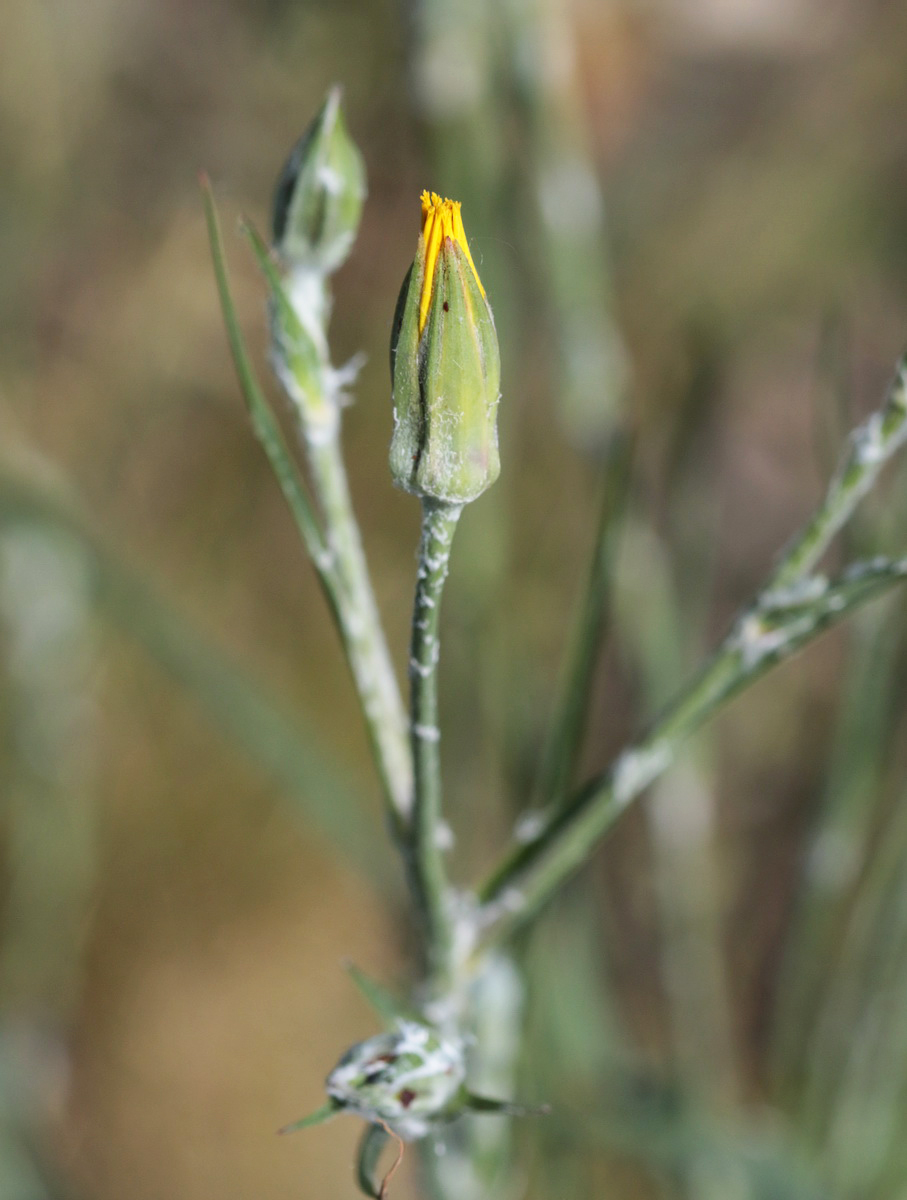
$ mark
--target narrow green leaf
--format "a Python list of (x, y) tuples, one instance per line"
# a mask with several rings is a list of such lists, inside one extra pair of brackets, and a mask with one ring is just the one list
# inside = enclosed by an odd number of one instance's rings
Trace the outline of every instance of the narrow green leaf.
[(295, 460), (291, 454), (275, 416), (258, 382), (246, 348), (231, 292), (222, 237), (210, 183), (205, 175), (200, 180), (215, 276), (228, 340), (240, 384), (255, 432), (267, 456), (305, 544), (325, 588), (332, 610), (337, 611), (333, 592), (336, 585), (331, 572), (326, 565), (326, 548), (313, 506)]
[(399, 1019), (414, 1016), (390, 991), (367, 975), (353, 963), (348, 961), (344, 965), (354, 983), (368, 1004), (387, 1024), (392, 1025)]
[(243, 218), (240, 228), (248, 240), (261, 270), (274, 294), (275, 300), (280, 304), (290, 328), (301, 327), (298, 316), (286, 293), (281, 275), (274, 261), (269, 248), (253, 223), (247, 218)]
[(542, 756), (536, 804), (541, 808), (561, 803), (569, 787), (584, 733), (591, 689), (608, 620), (613, 561), (629, 486), (632, 445), (630, 437), (619, 435), (612, 439), (605, 459), (599, 517), (584, 587), (562, 670), (552, 721)]
[(279, 1136), (319, 1125), (329, 1120), (340, 1112), (343, 1106), (334, 1100), (330, 1100), (321, 1107), (305, 1117), (284, 1126), (278, 1130)]
[(324, 364), (311, 334), (304, 326), (286, 290), (283, 279), (264, 240), (251, 222), (245, 218), (240, 228), (248, 240), (270, 290), (272, 306), (272, 332), (275, 350), (283, 360), (292, 381), (291, 391), (294, 397), (299, 394), (298, 412), (303, 422), (308, 418), (324, 420), (326, 412), (333, 406), (327, 398), (324, 377)]
[(468, 1091), (464, 1093), (464, 1105), (475, 1113), (504, 1115), (514, 1117), (521, 1117), (550, 1114), (551, 1110), (549, 1105), (529, 1106), (519, 1105), (511, 1102), (477, 1095)]
[(377, 1165), (381, 1155), (390, 1138), (388, 1131), (382, 1126), (371, 1124), (366, 1127), (360, 1142), (357, 1161), (357, 1182), (362, 1193), (373, 1200), (382, 1200), (383, 1186), (374, 1182)]

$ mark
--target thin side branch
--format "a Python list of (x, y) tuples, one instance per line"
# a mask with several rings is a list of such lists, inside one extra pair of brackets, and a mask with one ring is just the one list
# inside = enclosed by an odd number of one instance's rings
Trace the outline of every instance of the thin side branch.
[(623, 752), (607, 771), (589, 781), (562, 811), (556, 813), (533, 839), (517, 846), (481, 890), (480, 922), (486, 943), (502, 941), (527, 920), (589, 856), (620, 814), (671, 764), (681, 743), (723, 704), (832, 625), (846, 618), (858, 607), (907, 579), (907, 559), (859, 563), (833, 583), (814, 576), (812, 589), (799, 604), (792, 598), (779, 605), (767, 593), (740, 619), (707, 665), (643, 738)]
[(758, 598), (741, 615), (713, 657), (638, 743), (623, 752), (607, 771), (588, 782), (562, 809), (552, 808), (523, 841), (516, 844), (480, 890), (479, 922), (489, 942), (497, 942), (523, 923), (586, 859), (617, 816), (670, 764), (681, 741), (731, 697), (863, 603), (906, 578), (907, 560), (878, 560), (857, 564), (834, 582), (810, 573), (878, 477), (881, 469), (907, 439), (907, 360), (902, 358), (884, 406), (853, 433), (838, 470), (817, 513), (786, 552)]
[(808, 524), (784, 552), (766, 587), (768, 591), (786, 588), (809, 575), (816, 567), (835, 536), (849, 520), (860, 502), (872, 489), (885, 465), (907, 440), (907, 354), (899, 362), (884, 405), (851, 433), (846, 449), (827, 491), (824, 501)]

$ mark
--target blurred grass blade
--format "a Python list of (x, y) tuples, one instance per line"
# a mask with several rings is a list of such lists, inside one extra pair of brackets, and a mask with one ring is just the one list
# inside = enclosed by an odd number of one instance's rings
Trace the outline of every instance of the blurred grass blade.
[(808, 1055), (799, 1120), (827, 1175), (844, 1195), (878, 1195), (881, 1180), (903, 1153), (904, 1110), (907, 1105), (907, 1023), (904, 1002), (907, 989), (907, 814), (902, 795), (882, 833), (882, 838), (841, 938), (842, 943), (808, 1042)]
[(0, 943), (0, 1195), (6, 1200), (49, 1200), (66, 1195), (53, 1169), (54, 1154), (45, 1136), (66, 1054), (64, 1050), (83, 997), (86, 944), (93, 932), (98, 890), (99, 826), (97, 785), (99, 697), (102, 659), (92, 576), (81, 545), (70, 533), (30, 517), (0, 523), (0, 825), (2, 829), (3, 931)]
[(797, 1090), (811, 1033), (834, 971), (841, 935), (860, 879), (869, 860), (878, 831), (880, 808), (888, 801), (883, 782), (892, 760), (900, 710), (898, 695), (903, 667), (903, 618), (901, 608), (887, 604), (868, 611), (856, 622), (853, 657), (848, 669), (848, 681), (834, 737), (824, 795), (806, 850), (798, 899), (782, 963), (772, 1038), (772, 1054), (776, 1084), (792, 1100)]
[(105, 608), (112, 619), (141, 643), (148, 653), (203, 704), (205, 711), (232, 743), (240, 745), (273, 775), (287, 792), (303, 800), (303, 811), (325, 832), (333, 844), (346, 850), (369, 878), (375, 879), (379, 868), (374, 851), (374, 832), (350, 784), (338, 778), (337, 768), (328, 764), (314, 733), (303, 733), (298, 715), (285, 713), (242, 668), (209, 642), (151, 591), (146, 579), (126, 573), (116, 562), (107, 559), (98, 561), (98, 578)]
[(666, 1189), (672, 1200), (679, 1194), (700, 1200), (716, 1195), (725, 1200), (829, 1200), (842, 1194), (824, 1188), (792, 1144), (771, 1127), (752, 1120), (747, 1127), (713, 1119), (695, 1108), (680, 1104), (667, 1090), (657, 1097), (658, 1083), (640, 1074), (636, 1080), (628, 1075), (622, 1087), (585, 1112), (559, 1116), (556, 1109), (551, 1121), (539, 1124), (540, 1136), (552, 1134), (552, 1142), (566, 1144), (575, 1155), (588, 1155), (593, 1146), (640, 1162), (658, 1177), (689, 1177), (691, 1164), (704, 1168), (694, 1171), (690, 1187), (678, 1194), (677, 1184)]
[(508, 82), (517, 101), (524, 140), (520, 162), (527, 164), (525, 188), (535, 202), (529, 237), (522, 248), (526, 264), (538, 271), (537, 294), (546, 309), (547, 323), (553, 336), (555, 376), (552, 389), (554, 410), (564, 433), (576, 449), (585, 454), (602, 452), (620, 420), (629, 376), (628, 356), (616, 321), (605, 201), (591, 148), (594, 140), (576, 70), (564, 70), (563, 63), (575, 61), (579, 51), (571, 6), (556, 0), (504, 0), (493, 8), (501, 24), (499, 43), (507, 54)]
[(60, 487), (51, 487), (8, 465), (0, 462), (0, 522), (25, 518), (41, 520), (75, 535), (89, 556), (99, 601), (106, 616), (142, 645), (148, 654), (201, 703), (210, 718), (225, 737), (267, 770), (288, 794), (300, 800), (305, 817), (352, 860), (367, 879), (386, 883), (381, 857), (374, 854), (376, 830), (352, 785), (323, 757), (315, 732), (306, 732), (298, 714), (290, 715), (243, 670), (217, 649), (155, 592), (146, 578), (128, 568), (81, 515), (68, 494)]
[(346, 962), (346, 969), (359, 991), (371, 1008), (389, 1025), (393, 1025), (399, 1018), (411, 1015), (406, 1008), (390, 991), (374, 980), (352, 962)]
[(569, 787), (584, 732), (591, 688), (609, 615), (609, 597), (616, 546), (629, 485), (632, 446), (628, 435), (618, 435), (611, 442), (605, 462), (599, 517), (583, 594), (566, 656), (555, 710), (540, 769), (537, 802), (542, 809), (562, 801)]

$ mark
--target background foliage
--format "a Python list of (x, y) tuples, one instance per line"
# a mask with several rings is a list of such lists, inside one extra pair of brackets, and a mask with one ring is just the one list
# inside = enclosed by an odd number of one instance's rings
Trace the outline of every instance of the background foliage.
[[(575, 0), (302, 2), (86, 0), (68, 6), (8, 0), (0, 12), (0, 608), (3, 616), (0, 1189), (5, 1197), (145, 1200), (349, 1195), (355, 1123), (347, 1120), (284, 1143), (272, 1131), (319, 1101), (321, 1080), (340, 1048), (374, 1029), (339, 963), (347, 954), (380, 978), (406, 970), (392, 914), (400, 888), (383, 841), (363, 730), (330, 623), (277, 488), (247, 426), (221, 329), (195, 175), (203, 166), (216, 182), (227, 230), (241, 211), (264, 223), (272, 180), (330, 83), (343, 82), (349, 126), (366, 156), (371, 187), (359, 243), (336, 282), (334, 357), (369, 354), (345, 432), (350, 473), (379, 597), (399, 662), (404, 657), (419, 513), (388, 481), (387, 334), (400, 279), (413, 254), (423, 186), (462, 198), (473, 251), (496, 312), (504, 363), (501, 483), (464, 515), (445, 610), (445, 760), (460, 870), (486, 867), (530, 789), (570, 610), (593, 536), (600, 452), (618, 411), (630, 412), (637, 434), (633, 486), (619, 551), (610, 635), (596, 679), (584, 770), (600, 769), (714, 641), (818, 496), (844, 431), (879, 401), (907, 328), (907, 13), (894, 1)], [(524, 948), (533, 983), (525, 1088), (554, 1102), (555, 1117), (520, 1133), (531, 1196), (904, 1196), (907, 1187), (901, 1129), (907, 1104), (903, 655), (903, 598), (897, 597), (832, 634), (735, 704), (642, 805), (630, 812)], [(895, 474), (848, 534), (861, 553), (905, 551), (903, 479)], [(227, 238), (249, 342), (265, 345), (262, 287), (241, 238)], [(394, 1186), (415, 1195), (412, 1171)]]

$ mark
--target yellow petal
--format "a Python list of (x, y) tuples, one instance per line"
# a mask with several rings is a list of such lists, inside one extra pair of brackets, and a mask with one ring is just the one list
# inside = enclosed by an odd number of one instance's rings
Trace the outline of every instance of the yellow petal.
[(441, 198), (438, 194), (422, 191), (421, 202), (423, 223), (422, 231), (425, 247), (425, 268), (420, 299), (419, 318), (419, 334), (423, 331), (430, 310), (436, 265), (443, 241), (448, 238), (460, 245), (470, 265), (483, 296), (485, 293), (469, 249), (461, 216), (461, 203)]

